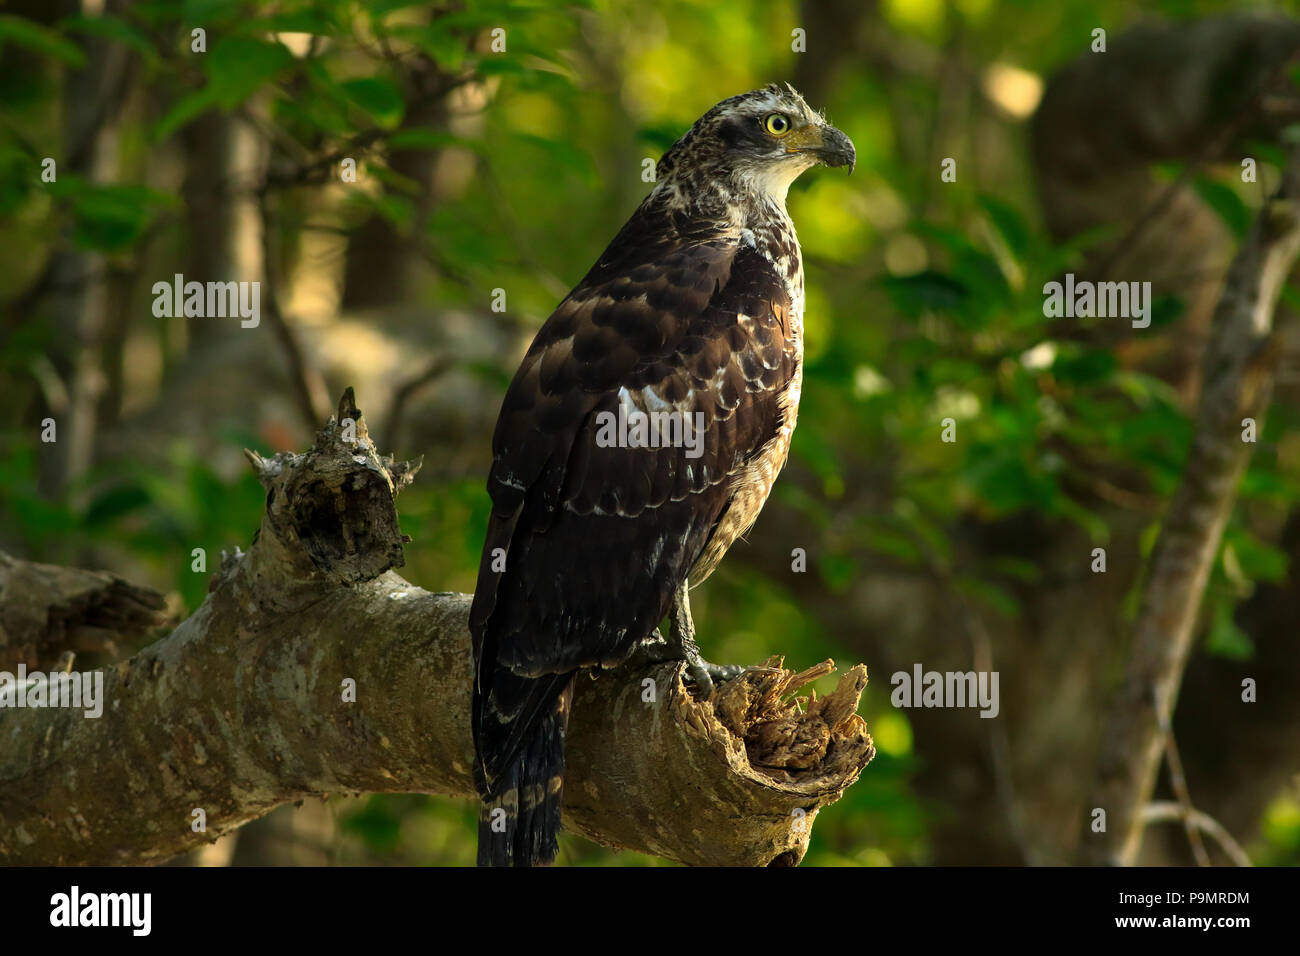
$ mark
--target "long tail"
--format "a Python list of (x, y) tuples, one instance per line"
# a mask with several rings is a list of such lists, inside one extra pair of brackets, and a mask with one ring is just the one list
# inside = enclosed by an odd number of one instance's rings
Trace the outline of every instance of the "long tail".
[(558, 851), (557, 837), (561, 826), (562, 787), (565, 764), (565, 739), (574, 683), (574, 673), (532, 679), (499, 672), (494, 677), (486, 700), (476, 697), (475, 704), (476, 744), (480, 752), (478, 772), (481, 798), (478, 835), (478, 866), (528, 866), (553, 863)]

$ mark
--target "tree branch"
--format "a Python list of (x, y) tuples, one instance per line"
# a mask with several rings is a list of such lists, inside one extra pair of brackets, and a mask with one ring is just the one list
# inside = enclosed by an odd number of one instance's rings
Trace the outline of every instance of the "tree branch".
[(422, 389), (440, 378), (454, 366), (453, 360), (444, 355), (436, 357), (413, 376), (400, 383), (394, 390), (387, 414), (386, 423), (380, 431), (390, 445), (397, 445), (406, 406), (410, 399)]
[(153, 589), (136, 586), (113, 574), (60, 567), (19, 560), (0, 551), (0, 671), (14, 668), (21, 663), (30, 669), (50, 669), (67, 653), (113, 652), (116, 641), (146, 634), (165, 623), (165, 599)]
[[(421, 792), (471, 796), (469, 595), (425, 592), (392, 573), (404, 561), (394, 497), (420, 466), (379, 457), (349, 391), (307, 454), (248, 455), (268, 493), (261, 529), (248, 551), (225, 556), (204, 604), (171, 635), (105, 672), (103, 717), (92, 720), (73, 708), (0, 709), (0, 861), (9, 864), (115, 864), (157, 861), (210, 841), (283, 803), (332, 793)], [(571, 715), (565, 794), (566, 826), (608, 846), (639, 850), (689, 864), (792, 865), (802, 859), (816, 812), (840, 797), (875, 753), (863, 722), (855, 713), (866, 679), (865, 667), (850, 668), (832, 695), (796, 704), (781, 697), (832, 668), (829, 662), (802, 674), (754, 672), (727, 684), (702, 704), (686, 691), (680, 663), (608, 672), (580, 680)], [(194, 832), (201, 809), (207, 832)], [(356, 421), (354, 442), (344, 420)], [(344, 695), (355, 681), (355, 701)]]
[(1272, 392), (1274, 355), (1273, 314), (1282, 288), (1300, 252), (1300, 153), (1293, 151), (1278, 194), (1266, 204), (1228, 272), (1208, 346), (1194, 442), (1154, 551), (1136, 626), (1133, 650), (1124, 684), (1111, 706), (1099, 763), (1097, 782), (1088, 807), (1106, 810), (1107, 832), (1086, 835), (1082, 857), (1091, 863), (1132, 864), (1140, 845), (1143, 807), (1151, 797), (1163, 747), (1163, 728), (1168, 728), (1195, 628), (1203, 592), (1250, 456), (1251, 444), (1242, 440), (1243, 419), (1254, 418), (1258, 433)]

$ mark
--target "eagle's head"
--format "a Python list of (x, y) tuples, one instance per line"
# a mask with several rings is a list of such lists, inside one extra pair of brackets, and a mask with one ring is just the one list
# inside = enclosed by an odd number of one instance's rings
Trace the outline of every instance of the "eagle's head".
[(730, 193), (729, 200), (771, 199), (783, 205), (788, 187), (803, 171), (816, 164), (853, 168), (856, 156), (854, 146), (846, 135), (828, 123), (788, 84), (772, 84), (767, 87), (728, 98), (707, 111), (678, 142), (667, 151), (657, 165), (657, 182), (686, 199), (706, 200), (720, 193)]

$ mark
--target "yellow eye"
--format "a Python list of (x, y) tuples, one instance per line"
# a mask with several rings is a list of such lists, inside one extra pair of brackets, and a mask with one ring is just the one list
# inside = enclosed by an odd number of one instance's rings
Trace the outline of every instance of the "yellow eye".
[(763, 124), (765, 130), (770, 134), (777, 137), (781, 137), (789, 133), (792, 127), (790, 121), (785, 115), (778, 113), (772, 113), (765, 117)]

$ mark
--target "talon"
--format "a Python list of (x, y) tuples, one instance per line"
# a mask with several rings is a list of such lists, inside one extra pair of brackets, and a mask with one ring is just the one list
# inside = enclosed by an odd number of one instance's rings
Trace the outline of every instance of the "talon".
[(709, 665), (701, 662), (688, 665), (688, 671), (695, 683), (701, 699), (706, 700), (710, 698), (714, 689), (714, 683), (709, 673)]
[(712, 678), (719, 682), (726, 682), (734, 679), (745, 672), (745, 667), (741, 665), (721, 665), (704, 662), (704, 666)]

